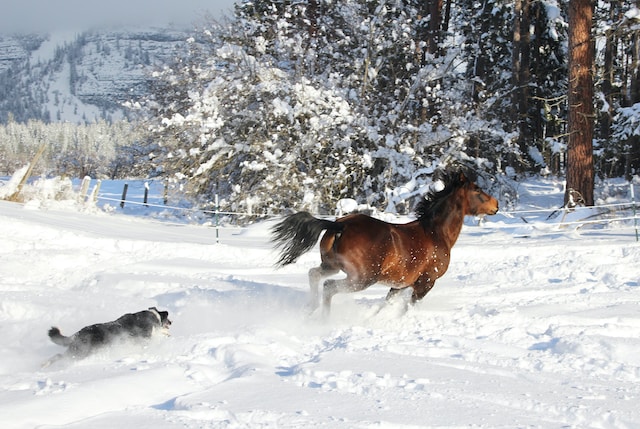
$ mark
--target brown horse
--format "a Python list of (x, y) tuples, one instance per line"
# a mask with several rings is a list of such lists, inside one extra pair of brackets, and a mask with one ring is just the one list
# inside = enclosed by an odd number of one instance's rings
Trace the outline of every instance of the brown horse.
[(324, 282), (323, 301), (323, 312), (328, 313), (332, 298), (336, 293), (361, 291), (378, 281), (391, 286), (387, 299), (406, 287), (413, 287), (411, 299), (412, 304), (423, 298), (432, 288), (436, 280), (446, 273), (450, 259), (450, 252), (460, 233), (465, 215), (494, 215), (498, 210), (498, 201), (483, 191), (463, 173), (457, 170), (440, 172), (438, 179), (445, 188), (428, 192), (416, 207), (417, 220), (404, 224), (392, 224), (361, 214), (351, 214), (334, 221), (318, 219), (306, 212), (300, 212), (289, 216), (272, 228), (273, 242), (282, 249), (278, 264), (282, 266), (295, 262), (299, 256), (308, 251), (315, 245), (322, 231), (327, 230), (320, 242), (321, 265), (309, 271), (312, 309), (318, 308), (319, 284), (322, 279), (343, 271), (347, 277), (342, 279), (329, 279)]

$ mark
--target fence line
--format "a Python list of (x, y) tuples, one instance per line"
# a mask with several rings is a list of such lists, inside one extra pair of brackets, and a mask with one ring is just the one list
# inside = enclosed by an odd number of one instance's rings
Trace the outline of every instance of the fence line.
[[(572, 212), (582, 210), (591, 210), (605, 208), (611, 208), (618, 207), (631, 210), (635, 209), (636, 201), (629, 201), (631, 202), (613, 203), (587, 207), (583, 206), (574, 207), (569, 209), (563, 207), (559, 208), (519, 209), (521, 210), (500, 210), (498, 213), (508, 217), (516, 218), (516, 215), (530, 213), (548, 213), (552, 214), (556, 212), (560, 213), (567, 212)], [(180, 211), (199, 212), (210, 214), (220, 214), (246, 216), (266, 216), (268, 215), (255, 213), (205, 209), (180, 207), (163, 204), (154, 204), (146, 202), (126, 201), (127, 204), (139, 205)], [(97, 196), (96, 199), (121, 203), (124, 198), (113, 198), (102, 196)]]
[[(552, 209), (529, 209), (505, 211), (501, 210), (497, 213), (507, 217), (516, 218), (516, 215), (526, 213), (548, 213), (552, 214), (556, 212), (561, 213), (565, 212), (569, 213), (584, 210), (591, 210), (603, 208), (620, 207), (631, 210), (633, 206), (632, 202), (626, 203), (617, 203), (607, 204), (589, 207), (576, 207), (569, 209), (562, 208)], [(181, 207), (161, 204), (156, 204), (132, 201), (125, 202), (131, 205), (137, 205), (167, 209), (179, 211), (198, 212), (209, 214), (240, 215), (239, 216), (277, 217), (277, 215), (268, 215), (255, 213), (205, 209)], [(120, 203), (123, 199), (98, 196), (96, 199)], [(638, 217), (631, 216), (631, 217), (607, 219), (610, 221), (619, 220), (631, 220)], [(578, 224), (591, 223), (590, 221), (565, 222), (561, 222), (565, 224), (580, 223)], [(597, 221), (591, 221), (597, 223), (605, 221), (604, 219)], [(524, 221), (526, 225), (529, 222)]]
[[(616, 222), (633, 221), (637, 225), (638, 216), (636, 212), (636, 201), (606, 204), (590, 207), (559, 208), (555, 209), (549, 208), (509, 210), (498, 212), (505, 217), (515, 219), (520, 218), (523, 222), (516, 224), (491, 222), (483, 224), (483, 229), (504, 230), (522, 227), (530, 227), (541, 232), (535, 235), (554, 235), (565, 232), (562, 228), (574, 227), (579, 228), (586, 225), (609, 224)], [(222, 215), (259, 217), (264, 219), (277, 217), (277, 215), (272, 215), (232, 211), (191, 208), (131, 201), (127, 201), (127, 204), (146, 206), (184, 212), (201, 213), (215, 216)], [(528, 221), (521, 215), (528, 214), (536, 214), (549, 213), (545, 220), (549, 220), (554, 213), (563, 214), (575, 213), (587, 210), (591, 212), (596, 211), (593, 215), (580, 220), (548, 222), (539, 219)], [(601, 216), (627, 210), (633, 210), (633, 215), (629, 216), (613, 217), (598, 219), (592, 219), (596, 216)], [(110, 201), (121, 204), (122, 199), (97, 196), (98, 200)], [(219, 224), (217, 217), (215, 228), (226, 228)], [(603, 209), (608, 210), (604, 212), (596, 212)], [(637, 226), (636, 227), (636, 241), (637, 239)]]
[[(503, 223), (497, 222), (483, 223), (483, 229), (504, 230), (510, 229), (527, 228), (554, 234), (560, 233), (571, 227), (580, 228), (586, 225), (595, 225), (599, 224), (608, 225), (618, 222), (633, 221), (635, 231), (636, 241), (640, 241), (638, 230), (638, 216), (634, 192), (634, 184), (629, 182), (631, 194), (631, 201), (605, 204), (589, 207), (580, 206), (568, 208), (564, 207), (558, 208), (536, 208), (500, 211), (499, 213), (506, 218), (521, 219), (523, 223)], [(264, 213), (255, 213), (219, 210), (217, 194), (215, 201), (215, 209), (190, 208), (166, 205), (166, 194), (163, 199), (165, 204), (154, 204), (148, 202), (149, 183), (145, 182), (145, 193), (144, 202), (127, 201), (128, 204), (191, 213), (199, 213), (215, 216), (216, 241), (218, 241), (218, 230), (221, 226), (219, 216), (245, 216), (265, 219), (278, 217), (277, 215)], [(127, 185), (125, 182), (122, 198), (112, 198), (104, 196), (98, 196), (95, 191), (92, 197), (94, 203), (98, 200), (109, 201), (117, 203), (124, 209)], [(591, 214), (581, 219), (565, 221), (565, 217), (571, 213), (578, 213), (587, 209)], [(634, 215), (630, 216), (619, 212), (631, 210)], [(561, 221), (548, 221), (555, 218), (562, 214)], [(538, 215), (550, 213), (543, 219)], [(530, 219), (525, 218), (526, 213), (531, 215)], [(615, 217), (618, 213), (622, 216)], [(81, 190), (82, 195), (86, 192)], [(536, 232), (537, 236), (542, 235)]]
[(501, 224), (494, 223), (484, 226), (485, 228), (500, 229), (512, 229), (519, 226), (531, 226), (533, 227), (541, 225), (548, 227), (563, 227), (575, 225), (579, 226), (606, 223), (618, 222), (636, 219), (634, 216), (627, 216), (625, 217), (615, 218), (584, 220), (568, 221), (549, 223), (539, 221), (529, 223), (525, 222), (521, 224)]
[(592, 209), (596, 208), (617, 207), (622, 207), (629, 206), (629, 210), (633, 206), (634, 202), (627, 202), (623, 203), (615, 203), (599, 205), (591, 207), (575, 207), (571, 209), (560, 208), (554, 209), (546, 209), (542, 208), (538, 209), (526, 209), (506, 211), (500, 211), (499, 213), (512, 215), (524, 213), (533, 213), (556, 212), (554, 211), (561, 212), (567, 210)]
[[(240, 215), (245, 216), (263, 216), (258, 214), (252, 214), (244, 212), (237, 212), (217, 210), (211, 210), (194, 208), (190, 208), (174, 206), (162, 204), (156, 204), (132, 201), (127, 200), (125, 204), (132, 205), (139, 205), (143, 206), (167, 209), (179, 211), (196, 212), (200, 212), (208, 214)], [(110, 201), (120, 203), (123, 199), (98, 196), (97, 199), (99, 200)]]

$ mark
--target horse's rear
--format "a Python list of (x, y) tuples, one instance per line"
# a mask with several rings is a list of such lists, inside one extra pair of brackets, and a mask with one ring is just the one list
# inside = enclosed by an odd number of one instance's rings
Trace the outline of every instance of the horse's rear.
[[(325, 233), (320, 242), (321, 261), (324, 268), (328, 270), (341, 270), (356, 279), (364, 281), (368, 278), (374, 281), (381, 281), (380, 277), (389, 272), (399, 263), (411, 259), (411, 254), (416, 252), (424, 246), (423, 240), (426, 234), (415, 224), (391, 224), (363, 214), (353, 214), (337, 220), (343, 226), (343, 230), (337, 233), (329, 232)], [(393, 283), (397, 280), (392, 277), (381, 280)]]
[[(341, 288), (353, 292), (361, 290), (374, 283), (377, 276), (379, 262), (373, 256), (371, 249), (380, 249), (388, 239), (388, 234), (381, 232), (380, 224), (384, 224), (383, 222), (362, 214), (350, 214), (335, 221), (342, 227), (340, 231), (327, 230), (320, 240), (319, 246), (321, 258), (321, 265), (308, 271), (311, 290), (311, 308), (318, 306), (320, 281), (341, 271), (347, 275), (341, 282), (345, 285)], [(324, 282), (323, 295), (325, 309), (337, 290), (331, 286), (331, 279)]]
[(353, 214), (337, 220), (344, 228), (339, 232), (326, 232), (320, 241), (321, 266), (310, 270), (309, 275), (312, 292), (312, 306), (317, 304), (319, 283), (322, 279), (342, 271), (347, 275), (344, 279), (330, 279), (324, 283), (324, 308), (328, 310), (332, 296), (339, 292), (355, 292), (363, 290), (375, 283), (383, 283), (395, 288), (404, 288), (416, 282), (419, 276), (424, 272), (427, 261), (424, 257), (425, 252), (433, 252), (435, 247), (417, 221), (406, 224), (392, 224), (361, 214)]
[(393, 239), (387, 223), (363, 214), (351, 214), (335, 221), (343, 226), (342, 231), (338, 232), (327, 231), (320, 241), (320, 251), (323, 270), (331, 271), (343, 271), (355, 279), (363, 280), (367, 277), (373, 278), (377, 276), (382, 262), (385, 256), (382, 252), (386, 251)]

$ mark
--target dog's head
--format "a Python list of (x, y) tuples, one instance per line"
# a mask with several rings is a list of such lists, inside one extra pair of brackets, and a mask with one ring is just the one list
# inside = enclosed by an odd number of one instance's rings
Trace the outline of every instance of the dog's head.
[(168, 311), (160, 311), (155, 307), (150, 307), (149, 310), (150, 311), (155, 314), (158, 319), (160, 324), (163, 329), (168, 330), (170, 326), (172, 323), (170, 319), (168, 317)]

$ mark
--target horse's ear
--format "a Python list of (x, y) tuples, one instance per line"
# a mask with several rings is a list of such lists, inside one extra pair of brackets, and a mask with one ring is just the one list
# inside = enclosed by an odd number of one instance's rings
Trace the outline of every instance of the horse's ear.
[(464, 173), (462, 172), (460, 172), (459, 175), (459, 180), (461, 184), (463, 184), (467, 182), (467, 179)]

